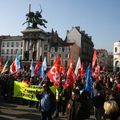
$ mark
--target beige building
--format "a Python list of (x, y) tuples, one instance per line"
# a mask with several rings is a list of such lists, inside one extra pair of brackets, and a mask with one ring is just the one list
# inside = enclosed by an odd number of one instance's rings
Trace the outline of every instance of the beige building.
[(75, 27), (72, 27), (72, 29), (68, 31), (67, 30), (66, 41), (68, 43), (73, 42), (75, 43), (71, 49), (71, 52), (73, 56), (75, 59), (75, 63), (76, 63), (79, 56), (80, 56), (82, 63), (83, 61), (86, 67), (89, 63), (93, 62), (92, 61), (92, 59), (93, 53), (94, 45), (92, 41), (92, 37), (85, 33), (85, 31), (81, 31), (79, 26)]
[(22, 49), (23, 45), (22, 40), (22, 36), (2, 36), (0, 37), (1, 39), (0, 38), (1, 43), (1, 47), (0, 45), (1, 49), (0, 48), (1, 52), (2, 53), (0, 53), (3, 60), (4, 63), (7, 59), (8, 60), (13, 61), (15, 58), (15, 56), (18, 50), (21, 54), (22, 53)]

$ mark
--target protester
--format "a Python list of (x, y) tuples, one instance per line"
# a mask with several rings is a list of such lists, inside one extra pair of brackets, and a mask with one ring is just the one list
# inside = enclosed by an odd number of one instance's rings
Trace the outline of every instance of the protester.
[(105, 100), (105, 95), (103, 87), (104, 86), (103, 83), (103, 79), (99, 79), (101, 80), (97, 81), (94, 89), (96, 89), (96, 93), (94, 95), (93, 100), (94, 108), (94, 112), (96, 120), (102, 120), (102, 116), (104, 115), (104, 111), (103, 107)]
[(72, 92), (71, 98), (68, 103), (67, 108), (67, 120), (83, 120), (81, 119), (80, 118), (80, 113), (79, 115), (81, 107), (80, 98), (80, 93), (78, 89), (73, 89)]
[(111, 120), (120, 120), (120, 114), (119, 107), (117, 103), (114, 99), (113, 97), (111, 100), (109, 100), (104, 103), (104, 107), (105, 113), (104, 113), (106, 118), (109, 118)]
[(54, 100), (53, 95), (50, 89), (49, 90), (49, 86), (46, 82), (46, 84), (43, 84), (43, 92), (39, 93), (36, 93), (36, 97), (37, 97), (39, 101), (40, 99), (40, 109), (42, 117), (42, 120), (52, 120), (52, 115), (53, 109), (51, 108), (55, 107), (53, 105), (53, 98)]

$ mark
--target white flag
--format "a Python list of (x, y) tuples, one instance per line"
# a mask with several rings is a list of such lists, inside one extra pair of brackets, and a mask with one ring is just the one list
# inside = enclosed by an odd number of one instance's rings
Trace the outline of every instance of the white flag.
[(74, 73), (76, 74), (76, 77), (78, 75), (78, 71), (81, 67), (81, 61), (79, 56), (76, 66)]
[(47, 69), (47, 65), (46, 58), (45, 56), (42, 64), (43, 64), (44, 71), (48, 70)]

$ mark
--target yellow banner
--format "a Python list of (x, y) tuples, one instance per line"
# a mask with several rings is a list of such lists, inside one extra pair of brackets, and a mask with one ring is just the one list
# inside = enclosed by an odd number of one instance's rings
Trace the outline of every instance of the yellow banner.
[(36, 97), (36, 90), (40, 92), (42, 92), (43, 88), (36, 85), (32, 85), (28, 86), (27, 84), (22, 82), (14, 81), (14, 97), (18, 97), (28, 100), (34, 101), (38, 101), (38, 99)]
[[(14, 81), (14, 97), (18, 97), (28, 100), (34, 101), (38, 101), (38, 99), (36, 97), (36, 91), (41, 92), (43, 91), (43, 87), (41, 85), (41, 87), (37, 85), (30, 85), (30, 86), (27, 84), (22, 82)], [(56, 89), (53, 85), (51, 88), (50, 86), (51, 91), (55, 94)]]

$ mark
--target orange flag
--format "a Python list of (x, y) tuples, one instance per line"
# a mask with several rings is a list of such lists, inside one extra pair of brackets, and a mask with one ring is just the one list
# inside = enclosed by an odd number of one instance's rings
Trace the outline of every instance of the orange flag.
[(47, 75), (50, 80), (55, 86), (58, 85), (59, 85), (60, 81), (60, 56), (58, 56), (55, 61), (51, 68), (47, 73)]
[(93, 70), (96, 64), (97, 57), (96, 52), (96, 50), (94, 50), (92, 62), (92, 68)]

